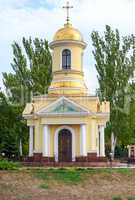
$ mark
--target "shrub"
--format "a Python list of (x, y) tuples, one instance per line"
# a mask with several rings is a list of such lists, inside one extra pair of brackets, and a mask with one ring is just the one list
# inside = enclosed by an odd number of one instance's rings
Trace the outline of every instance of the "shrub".
[(44, 183), (45, 184), (41, 184), (40, 187), (40, 188), (45, 189), (49, 189), (49, 188), (48, 184)]
[(113, 200), (122, 200), (120, 196), (116, 196), (118, 197), (114, 197)]
[(9, 161), (5, 159), (0, 159), (0, 170), (14, 170), (19, 168), (20, 166), (20, 164), (18, 163), (14, 163), (16, 162)]

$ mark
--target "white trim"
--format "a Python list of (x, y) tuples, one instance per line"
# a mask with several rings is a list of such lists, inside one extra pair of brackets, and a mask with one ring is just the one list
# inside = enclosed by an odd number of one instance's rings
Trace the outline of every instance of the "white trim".
[(105, 157), (105, 137), (104, 132), (105, 126), (104, 125), (100, 125), (99, 127), (100, 135), (100, 155), (101, 157)]
[(51, 87), (50, 86), (49, 91), (62, 90), (62, 89), (67, 90), (79, 90), (80, 92), (81, 89), (86, 90), (86, 88), (80, 87)]
[(72, 161), (75, 161), (75, 134), (74, 129), (69, 126), (61, 126), (55, 131), (54, 140), (54, 151), (55, 161), (58, 162), (58, 155), (59, 157), (58, 152), (58, 140), (59, 132), (63, 129), (67, 129), (71, 132), (72, 136)]
[(27, 114), (23, 115), (23, 118), (27, 120), (28, 119), (30, 119), (35, 115), (31, 114)]
[(99, 146), (100, 139), (99, 134), (100, 136), (100, 126), (98, 124), (98, 128), (97, 139), (97, 157), (101, 156), (100, 155), (100, 150), (99, 148), (100, 144)]
[[(75, 125), (76, 124), (77, 125), (84, 124), (84, 120), (80, 122), (75, 121), (77, 122), (70, 122), (72, 121), (68, 122), (64, 122), (65, 125)], [(62, 125), (63, 124), (61, 120), (61, 122), (55, 122), (51, 121), (53, 122), (46, 122), (45, 124), (48, 125)], [(41, 125), (44, 125), (44, 120), (43, 123), (41, 120)], [(76, 117), (77, 117), (77, 116), (76, 115)], [(49, 117), (48, 116), (48, 118), (49, 118)], [(51, 120), (51, 117), (50, 118)], [(70, 117), (69, 116), (69, 118), (70, 118)], [(79, 117), (78, 116), (78, 118), (79, 118)], [(67, 121), (68, 121), (68, 120), (67, 119)]]
[[(108, 122), (110, 114), (111, 113), (102, 113), (99, 115), (96, 113), (89, 111), (85, 112), (67, 113), (56, 113), (58, 114), (54, 113), (46, 113), (48, 112), (44, 113), (40, 113), (41, 111), (40, 109), (40, 111), (32, 115), (23, 115), (24, 119), (30, 119), (35, 118), (33, 117), (37, 115), (42, 117), (43, 116), (51, 116), (49, 117), (54, 116), (68, 116), (66, 117), (71, 116), (77, 116), (75, 117), (80, 116), (89, 116), (87, 115), (92, 116), (94, 116), (98, 118), (99, 120), (99, 118), (103, 118), (104, 117)], [(44, 110), (43, 108), (42, 110)]]
[(33, 147), (34, 133), (34, 127), (33, 126), (29, 126), (29, 155), (30, 157), (33, 156)]
[(54, 41), (50, 43), (49, 42), (49, 46), (52, 50), (53, 49), (58, 46), (67, 45), (71, 46), (71, 44), (72, 44), (82, 47), (84, 50), (86, 48), (87, 44), (83, 41), (69, 40), (57, 40), (59, 41)]
[[(56, 97), (50, 97), (47, 95), (41, 95), (39, 96), (34, 96), (32, 100), (37, 101), (46, 99), (45, 100), (47, 99), (48, 100), (54, 100), (52, 99), (56, 100)], [(93, 96), (88, 94), (89, 95), (83, 96), (76, 96), (76, 100), (81, 100), (79, 99), (86, 98), (84, 99), (88, 98), (90, 101), (97, 100), (98, 100), (98, 97), (97, 96)]]
[(128, 158), (130, 158), (131, 154), (131, 146), (129, 146), (128, 149)]
[(71, 82), (77, 82), (84, 83), (84, 81), (79, 79), (65, 78), (66, 79), (54, 80), (51, 82), (53, 83), (66, 82), (70, 81)]
[(43, 117), (45, 116), (50, 117), (56, 117), (54, 116), (62, 117), (60, 116), (69, 117), (77, 117), (88, 116), (92, 116), (94, 115), (83, 112), (77, 112), (79, 113), (75, 112), (73, 113), (46, 113), (38, 114), (38, 116)]
[(87, 142), (86, 135), (86, 124), (81, 124), (80, 127), (80, 155), (83, 156), (87, 156), (86, 145), (86, 140)]
[(50, 155), (50, 139), (49, 126), (48, 125), (44, 125), (43, 132), (43, 156), (45, 157), (49, 157)]

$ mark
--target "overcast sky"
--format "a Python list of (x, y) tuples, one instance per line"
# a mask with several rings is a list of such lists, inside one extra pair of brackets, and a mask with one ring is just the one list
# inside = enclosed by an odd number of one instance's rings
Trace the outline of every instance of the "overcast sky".
[[(56, 31), (64, 25), (65, 21), (65, 12), (61, 7), (66, 4), (66, 0), (0, 0), (0, 86), (2, 86), (2, 72), (8, 72), (12, 71), (10, 64), (12, 61), (12, 53), (11, 44), (15, 41), (20, 43), (23, 36), (27, 37), (32, 36), (32, 38), (36, 37), (45, 38), (50, 41), (52, 41), (53, 36)], [(72, 24), (82, 32), (84, 39), (88, 44), (84, 57), (84, 67), (85, 77), (90, 93), (94, 93), (95, 89), (98, 87), (97, 76), (96, 71), (94, 65), (94, 61), (92, 51), (91, 39), (90, 35), (93, 30), (97, 30), (102, 33), (103, 33), (106, 24), (111, 25), (112, 28), (119, 28), (121, 35), (135, 34), (135, 0), (70, 0), (70, 4), (74, 6), (71, 13), (71, 20)]]

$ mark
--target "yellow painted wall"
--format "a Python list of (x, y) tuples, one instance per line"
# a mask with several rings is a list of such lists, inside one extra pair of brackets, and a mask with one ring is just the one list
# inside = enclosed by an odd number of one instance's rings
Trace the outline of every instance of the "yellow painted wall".
[(42, 152), (42, 148), (43, 134), (43, 129), (41, 125), (40, 126), (40, 122), (41, 121), (37, 120), (36, 119), (35, 124), (34, 139), (35, 139), (34, 143), (35, 145), (34, 144), (35, 149), (34, 149), (36, 153), (38, 153)]
[(81, 47), (73, 45), (63, 45), (65, 46), (55, 47), (53, 51), (53, 52), (52, 56), (53, 54), (53, 72), (58, 71), (62, 69), (62, 51), (65, 49), (70, 49), (71, 51), (71, 69), (75, 70), (82, 71), (82, 55), (83, 49)]
[(90, 134), (91, 132), (90, 137), (90, 151), (96, 151), (97, 147), (96, 140), (97, 142), (97, 137), (98, 129), (97, 125), (96, 118), (92, 118), (90, 122)]
[[(87, 96), (78, 97), (72, 96), (74, 97), (69, 97), (70, 100), (73, 101), (79, 105), (87, 109), (92, 112), (97, 112), (97, 106), (99, 102), (99, 101), (98, 97), (93, 97), (95, 98)], [(35, 112), (39, 111), (39, 110), (44, 108), (55, 101), (59, 98), (61, 97), (50, 97), (50, 99), (48, 95), (48, 98), (44, 97), (42, 97), (38, 99), (39, 98), (35, 98), (33, 99), (34, 101), (34, 110)], [(109, 113), (110, 111), (110, 106), (109, 102), (103, 102), (101, 108), (101, 114), (102, 112), (105, 113)]]

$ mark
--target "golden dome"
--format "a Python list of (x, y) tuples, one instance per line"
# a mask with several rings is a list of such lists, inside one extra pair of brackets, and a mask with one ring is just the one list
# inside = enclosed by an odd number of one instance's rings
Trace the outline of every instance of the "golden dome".
[(70, 40), (83, 41), (83, 38), (79, 30), (76, 29), (71, 26), (73, 25), (68, 23), (64, 25), (64, 28), (59, 29), (56, 33), (53, 40), (55, 41), (66, 40)]

